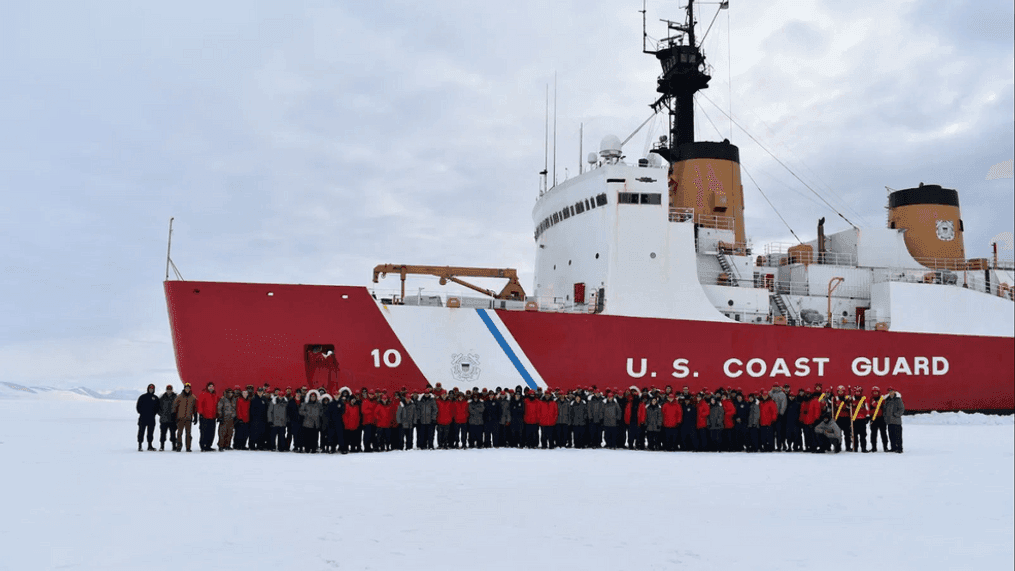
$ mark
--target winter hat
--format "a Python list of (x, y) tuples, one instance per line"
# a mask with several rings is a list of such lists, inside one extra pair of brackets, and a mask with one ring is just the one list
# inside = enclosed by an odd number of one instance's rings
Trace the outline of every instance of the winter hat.
[(166, 386), (166, 390), (173, 390), (173, 386), (170, 384)]

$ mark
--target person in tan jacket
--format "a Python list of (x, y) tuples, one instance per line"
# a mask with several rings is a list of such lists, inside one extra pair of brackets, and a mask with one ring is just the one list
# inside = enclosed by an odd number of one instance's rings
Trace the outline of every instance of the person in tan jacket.
[(177, 437), (174, 450), (178, 452), (183, 449), (184, 437), (184, 429), (186, 432), (186, 450), (190, 453), (192, 440), (191, 433), (191, 426), (197, 423), (196, 408), (196, 396), (193, 394), (190, 383), (186, 383), (182, 392), (174, 401), (172, 411), (177, 423)]
[(229, 389), (225, 389), (223, 398), (221, 398), (217, 404), (217, 418), (219, 422), (219, 440), (218, 447), (219, 451), (231, 450), (231, 443), (233, 439), (234, 425), (236, 417), (236, 398), (240, 395), (238, 386), (234, 391)]

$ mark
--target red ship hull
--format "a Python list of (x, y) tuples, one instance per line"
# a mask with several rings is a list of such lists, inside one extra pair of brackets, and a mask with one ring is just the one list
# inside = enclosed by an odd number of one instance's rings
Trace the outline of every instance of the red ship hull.
[[(777, 384), (789, 384), (792, 388), (845, 385), (893, 387), (904, 395), (908, 410), (967, 410), (1012, 411), (1015, 407), (1015, 342), (1014, 338), (808, 328), (614, 316), (491, 310), (492, 319), (483, 310), (399, 307), (400, 312), (444, 312), (478, 312), (527, 382), (536, 377), (552, 387), (688, 386), (692, 391), (730, 386), (750, 392)], [(439, 373), (426, 374), (403, 343), (404, 331), (397, 331), (365, 287), (166, 281), (165, 286), (177, 366), (181, 379), (198, 387), (210, 381), (223, 385), (324, 386), (330, 391), (342, 386), (417, 390), (436, 383), (464, 388), (483, 383), (461, 382)], [(334, 349), (334, 356), (326, 359), (308, 349), (321, 345)], [(380, 347), (399, 357), (393, 368), (379, 352)], [(496, 330), (490, 320), (500, 320)]]

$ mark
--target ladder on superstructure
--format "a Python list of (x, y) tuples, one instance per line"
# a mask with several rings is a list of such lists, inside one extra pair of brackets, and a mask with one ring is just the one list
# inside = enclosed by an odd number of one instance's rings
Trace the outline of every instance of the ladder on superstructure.
[(791, 315), (791, 311), (782, 294), (778, 292), (774, 292), (772, 296), (771, 295), (773, 302), (778, 309), (781, 315), (785, 317), (788, 325), (797, 325), (797, 318)]
[(729, 282), (732, 287), (739, 287), (738, 279), (734, 273), (734, 269), (728, 260), (726, 255), (722, 251), (716, 252), (716, 257), (723, 271), (728, 276)]

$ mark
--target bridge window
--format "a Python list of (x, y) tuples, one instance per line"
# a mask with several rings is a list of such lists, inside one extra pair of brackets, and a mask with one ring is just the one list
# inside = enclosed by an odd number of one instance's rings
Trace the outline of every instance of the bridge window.
[(657, 193), (622, 193), (618, 193), (618, 202), (622, 204), (661, 205), (661, 194)]

